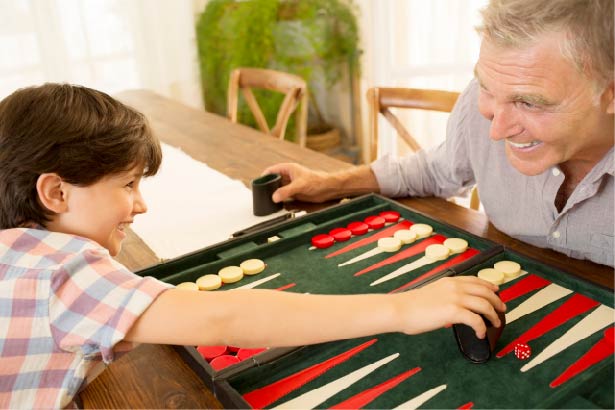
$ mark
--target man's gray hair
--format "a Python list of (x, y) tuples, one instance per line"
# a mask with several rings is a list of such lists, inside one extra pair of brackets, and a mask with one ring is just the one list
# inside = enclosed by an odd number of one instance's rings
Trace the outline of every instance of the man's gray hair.
[(614, 0), (490, 0), (489, 4), (481, 11), (484, 23), (476, 29), (482, 36), (497, 45), (507, 47), (522, 47), (532, 45), (537, 39), (545, 34), (559, 32), (565, 33), (566, 39), (562, 45), (562, 54), (574, 62), (577, 68), (593, 80), (597, 88), (601, 88), (613, 81), (614, 69)]

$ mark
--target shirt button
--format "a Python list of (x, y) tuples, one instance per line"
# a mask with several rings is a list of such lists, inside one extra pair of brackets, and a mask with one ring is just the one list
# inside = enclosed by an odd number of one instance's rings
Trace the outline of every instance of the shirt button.
[(552, 171), (552, 175), (557, 177), (557, 176), (561, 175), (559, 174), (561, 173), (559, 169), (555, 168), (553, 168)]
[(552, 237), (556, 239), (560, 238), (561, 235), (559, 231), (555, 231), (552, 233)]

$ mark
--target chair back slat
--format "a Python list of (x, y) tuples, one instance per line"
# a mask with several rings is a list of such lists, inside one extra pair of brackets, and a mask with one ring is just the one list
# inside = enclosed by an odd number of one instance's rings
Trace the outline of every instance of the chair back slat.
[(367, 97), (370, 111), (371, 129), (370, 145), (371, 149), (370, 156), (373, 161), (377, 158), (378, 142), (378, 114), (382, 114), (394, 128), (398, 134), (408, 145), (412, 151), (417, 151), (421, 149), (420, 145), (401, 122), (398, 117), (394, 115), (390, 108), (397, 108), (423, 110), (445, 112), (451, 112), (460, 94), (455, 92), (439, 90), (408, 88), (375, 87), (368, 90)]
[[(228, 92), (228, 117), (232, 121), (237, 123), (238, 119), (239, 90), (241, 90), (260, 130), (277, 138), (284, 139), (286, 129), (291, 115), (296, 112), (297, 117), (296, 126), (297, 138), (300, 145), (304, 147), (306, 143), (307, 121), (307, 109), (308, 99), (307, 86), (304, 80), (295, 75), (274, 70), (257, 68), (239, 68), (232, 71), (230, 76)], [(285, 96), (279, 108), (274, 126), (270, 128), (264, 115), (252, 91), (252, 89), (263, 89), (283, 93)]]
[[(371, 131), (370, 140), (370, 156), (372, 161), (377, 158), (378, 150), (378, 115), (382, 114), (414, 153), (422, 149), (420, 145), (398, 118), (389, 108), (395, 108), (412, 109), (445, 112), (451, 112), (459, 96), (459, 92), (427, 89), (405, 88), (373, 87), (368, 90), (367, 97), (369, 108), (370, 127)], [(476, 185), (471, 189), (470, 208), (476, 210), (481, 206)]]

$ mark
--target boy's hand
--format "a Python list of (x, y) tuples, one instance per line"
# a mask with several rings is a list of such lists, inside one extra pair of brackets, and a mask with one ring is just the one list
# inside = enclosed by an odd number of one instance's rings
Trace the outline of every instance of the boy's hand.
[(454, 323), (463, 323), (473, 328), (479, 338), (484, 338), (486, 334), (486, 326), (480, 314), (484, 315), (496, 328), (502, 325), (495, 310), (503, 312), (507, 309), (505, 305), (496, 294), (498, 286), (473, 276), (460, 276), (456, 277), (444, 278), (418, 289), (410, 291), (398, 296), (404, 298), (401, 302), (402, 316), (401, 320), (405, 322), (406, 334), (416, 334), (440, 328)]
[(308, 168), (295, 163), (280, 163), (272, 166), (263, 171), (262, 175), (276, 173), (282, 175), (282, 187), (275, 191), (272, 197), (274, 202), (280, 202), (289, 199), (295, 199), (307, 202), (321, 202), (330, 199), (330, 190), (327, 186), (328, 181), (327, 174), (323, 172), (314, 171)]

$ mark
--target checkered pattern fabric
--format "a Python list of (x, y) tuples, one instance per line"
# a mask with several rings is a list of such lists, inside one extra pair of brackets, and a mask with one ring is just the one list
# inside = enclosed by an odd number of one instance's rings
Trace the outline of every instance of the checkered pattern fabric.
[(20, 228), (0, 231), (0, 408), (36, 408), (63, 407), (69, 404), (94, 370), (113, 360), (118, 353), (128, 351), (133, 345), (122, 340), (137, 318), (168, 285), (153, 278), (139, 277), (111, 258), (107, 250), (90, 240), (66, 234), (51, 232), (42, 229)]

